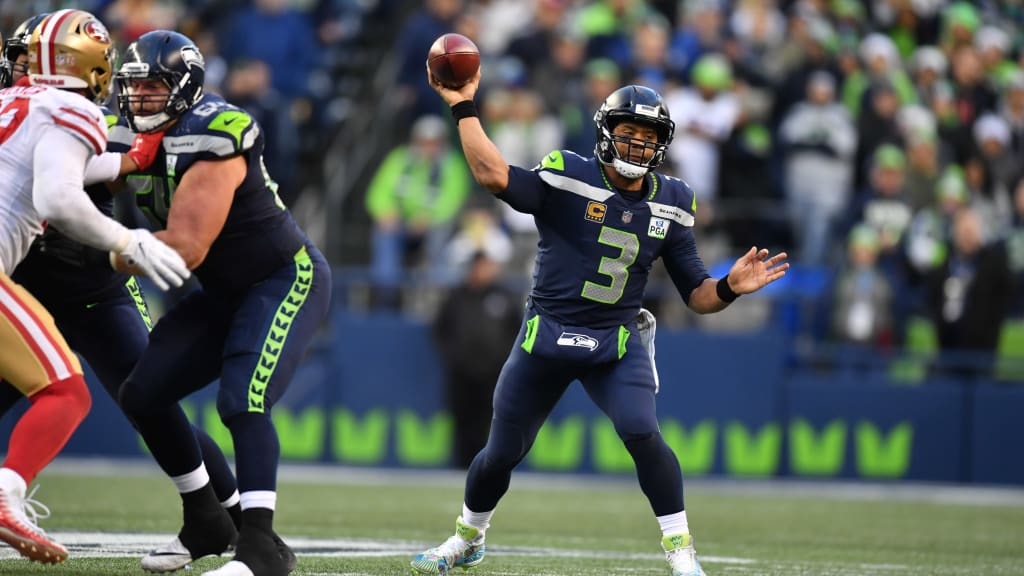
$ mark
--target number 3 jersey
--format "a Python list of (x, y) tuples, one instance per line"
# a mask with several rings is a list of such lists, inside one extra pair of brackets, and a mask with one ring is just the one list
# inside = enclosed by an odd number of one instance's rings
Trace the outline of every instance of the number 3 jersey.
[[(262, 280), (282, 266), (293, 263), (295, 254), (307, 241), (277, 194), (277, 186), (265, 169), (262, 157), (264, 135), (260, 127), (248, 113), (213, 94), (206, 94), (167, 130), (155, 160), (147, 170), (126, 176), (127, 193), (134, 194), (137, 206), (158, 229), (165, 228), (176, 188), (187, 170), (197, 162), (223, 160), (242, 155), (248, 165), (245, 178), (235, 191), (225, 223), (203, 262), (194, 272), (205, 289), (231, 293), (243, 290)], [(110, 151), (121, 152), (129, 151), (134, 136), (121, 118), (118, 129), (111, 132)]]
[[(24, 86), (0, 90), (0, 271), (9, 275), (28, 252), (32, 240), (43, 231), (43, 222), (35, 208), (33, 197), (35, 145), (46, 131), (56, 129), (69, 133), (89, 149), (90, 156), (104, 152), (107, 142), (107, 126), (100, 108), (82, 96), (71, 92), (40, 86)], [(48, 154), (61, 155), (61, 150), (48, 150)]]
[(531, 170), (511, 166), (508, 188), (496, 196), (518, 211), (533, 214), (539, 233), (538, 250), (530, 299), (538, 311), (563, 323), (600, 328), (626, 324), (637, 316), (653, 262), (661, 257), (678, 292), (688, 302), (690, 294), (709, 275), (698, 254), (693, 229), (696, 206), (693, 191), (681, 180), (652, 172), (645, 176), (643, 192), (624, 194), (615, 190), (604, 175), (602, 166), (596, 158), (585, 158), (569, 151), (555, 151), (545, 157), (540, 165)]

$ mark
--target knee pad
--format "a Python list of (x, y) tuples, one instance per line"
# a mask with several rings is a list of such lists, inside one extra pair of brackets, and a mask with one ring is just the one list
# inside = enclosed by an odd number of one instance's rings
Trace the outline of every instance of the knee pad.
[(91, 397), (83, 375), (74, 375), (68, 378), (53, 383), (32, 395), (29, 399), (33, 404), (45, 399), (53, 399), (61, 402), (62, 410), (62, 416), (79, 421), (83, 420), (91, 408)]

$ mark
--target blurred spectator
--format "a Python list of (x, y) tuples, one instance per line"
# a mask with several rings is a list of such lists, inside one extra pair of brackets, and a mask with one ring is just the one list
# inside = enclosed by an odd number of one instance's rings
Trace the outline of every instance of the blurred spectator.
[(1011, 38), (1004, 30), (996, 26), (984, 26), (978, 30), (975, 36), (975, 47), (979, 55), (987, 82), (990, 88), (995, 92), (999, 91), (1013, 72), (1018, 70), (1016, 64), (1007, 58), (1012, 48)]
[[(937, 328), (939, 343), (942, 349), (954, 353), (966, 351), (991, 353), (995, 352), (1003, 322), (1007, 316), (1014, 288), (1008, 265), (1005, 248), (1002, 243), (984, 244), (982, 231), (983, 223), (976, 212), (968, 207), (959, 211), (954, 220), (952, 244), (949, 257), (945, 265), (935, 271), (929, 278), (928, 302), (931, 316)], [(978, 364), (979, 357), (962, 358), (972, 362), (948, 367), (956, 373), (972, 373), (977, 369), (987, 372), (991, 358)]]
[(663, 94), (666, 83), (673, 80), (669, 67), (669, 56), (668, 49), (671, 30), (668, 21), (661, 15), (654, 14), (643, 19), (633, 31), (627, 57), (621, 64), (624, 70), (627, 82), (647, 86)]
[(906, 157), (901, 149), (893, 145), (882, 145), (875, 153), (872, 160), (869, 185), (867, 189), (859, 193), (859, 210), (856, 206), (851, 215), (854, 220), (863, 222), (874, 227), (879, 232), (879, 247), (882, 254), (892, 251), (898, 246), (911, 220), (913, 213), (906, 191)]
[(980, 214), (991, 239), (1000, 238), (1008, 229), (1012, 216), (1012, 208), (1011, 191), (1021, 168), (1021, 159), (1013, 156), (1010, 147), (1010, 138), (1009, 127), (1002, 118), (993, 114), (986, 114), (978, 119), (973, 130), (978, 156), (971, 163), (981, 163), (984, 171), (984, 183), (980, 191), (972, 199)]
[(1017, 158), (1024, 158), (1024, 69), (1019, 69), (1009, 76), (1004, 86), (999, 108), (999, 114), (1007, 123), (1011, 134), (1010, 143), (1013, 155)]
[(942, 15), (942, 27), (941, 46), (949, 56), (963, 47), (972, 46), (974, 42), (974, 35), (981, 24), (981, 20), (977, 10), (972, 4), (966, 1), (957, 1), (945, 8)]
[(462, 283), (452, 289), (441, 306), (433, 325), (434, 341), (446, 373), (448, 405), (453, 417), (453, 465), (465, 469), (487, 441), (491, 416), (491, 400), (498, 376), (518, 331), (521, 317), (522, 299), (497, 284), (498, 265), (481, 250), (471, 257), (468, 270)]
[[(300, 140), (301, 128), (311, 123), (312, 115), (310, 75), (321, 64), (315, 31), (306, 14), (291, 8), (286, 0), (254, 0), (252, 5), (241, 9), (228, 20), (221, 51), (233, 75), (246, 75), (245, 80), (229, 79), (229, 98), (253, 113), (266, 131), (266, 148), (264, 152), (268, 169), (278, 182), (285, 203), (291, 205), (299, 191), (296, 169), (301, 144)], [(253, 31), (273, 31), (272, 35)]]
[(871, 162), (877, 149), (885, 144), (902, 148), (903, 142), (902, 133), (898, 124), (899, 98), (892, 84), (886, 80), (878, 80), (866, 93), (867, 105), (856, 121), (858, 140), (854, 163), (854, 182), (856, 189), (868, 185), (868, 179), (872, 166)]
[(462, 155), (449, 147), (448, 126), (442, 118), (435, 116), (423, 116), (413, 125), (409, 143), (397, 146), (383, 159), (370, 184), (366, 199), (367, 209), (374, 221), (371, 270), (381, 303), (386, 306), (397, 306), (397, 290), (402, 280), (404, 263), (414, 266), (423, 263), (434, 276), (445, 276), (443, 249), (450, 235), (453, 222), (470, 190), (470, 173)]
[(182, 13), (181, 3), (177, 1), (159, 0), (116, 0), (108, 5), (103, 12), (103, 20), (117, 38), (117, 43), (122, 46), (126, 46), (147, 32), (159, 29), (168, 29), (173, 30), (177, 28), (178, 20)]
[(677, 27), (673, 34), (669, 49), (669, 65), (675, 77), (686, 79), (691, 76), (691, 68), (705, 53), (718, 51), (722, 49), (724, 41), (724, 31), (723, 0), (690, 0), (681, 3), (682, 7), (677, 16)]
[(946, 168), (934, 187), (933, 200), (930, 204), (916, 211), (907, 231), (905, 245), (907, 260), (915, 276), (923, 277), (945, 263), (952, 240), (953, 221), (957, 213), (968, 205), (968, 192), (962, 169), (956, 165)]
[(713, 214), (714, 199), (717, 195), (720, 151), (720, 147), (733, 130), (739, 113), (739, 102), (732, 88), (733, 81), (731, 65), (721, 54), (706, 54), (692, 68), (692, 87), (668, 91), (665, 96), (666, 104), (671, 111), (676, 128), (673, 146), (669, 148), (669, 156), (678, 176), (687, 181), (697, 197), (698, 204), (703, 202), (703, 210), (698, 212), (698, 218), (709, 217)]
[[(526, 27), (513, 37), (509, 44), (505, 54), (516, 58), (528, 68), (532, 69), (550, 60), (555, 50), (555, 44), (564, 33), (564, 26), (563, 22), (568, 6), (568, 0), (532, 0), (534, 10), (532, 19)], [(522, 1), (518, 9), (522, 11)]]
[(859, 117), (862, 111), (875, 96), (871, 89), (884, 85), (890, 89), (899, 104), (908, 104), (916, 101), (916, 94), (910, 79), (902, 67), (897, 47), (890, 38), (880, 33), (871, 33), (859, 43), (859, 55), (864, 67), (854, 71), (846, 77), (842, 90), (842, 101), (854, 117)]
[(547, 59), (536, 66), (530, 75), (530, 85), (543, 99), (546, 110), (559, 116), (562, 123), (562, 129), (565, 134), (576, 133), (585, 126), (589, 130), (589, 118), (580, 117), (575, 110), (580, 103), (586, 101), (585, 49), (582, 39), (579, 35), (562, 29), (554, 38), (552, 52)]
[[(461, 215), (459, 227), (445, 249), (445, 258), (450, 269), (461, 271), (467, 268), (475, 254), (482, 252), (499, 266), (506, 265), (514, 255), (512, 241), (495, 216), (496, 203), (493, 198), (480, 197), (484, 199), (473, 201), (471, 206), (467, 206)], [(520, 273), (520, 269), (512, 272)]]
[(833, 315), (831, 325), (832, 338), (838, 342), (863, 345), (873, 348), (888, 346), (892, 341), (894, 288), (884, 272), (878, 268), (879, 237), (874, 227), (860, 223), (851, 230), (847, 243), (846, 261), (841, 268), (833, 290)]
[(653, 12), (644, 0), (598, 0), (585, 4), (579, 12), (574, 26), (587, 38), (587, 58), (605, 57), (620, 63), (626, 61), (629, 48), (628, 39), (638, 24)]
[(808, 82), (813, 75), (823, 72), (831, 76), (834, 84), (839, 85), (841, 76), (833, 57), (837, 42), (834, 31), (827, 21), (819, 18), (801, 19), (794, 18), (792, 21), (802, 23), (796, 29), (804, 31), (795, 37), (790, 36), (788, 40), (793, 52), (794, 63), (787, 66), (787, 72), (775, 92), (772, 126), (777, 128), (795, 104), (806, 98)]
[(934, 204), (935, 198), (935, 188), (939, 181), (943, 166), (938, 148), (940, 144), (934, 130), (916, 130), (907, 139), (907, 146), (908, 168), (906, 178), (906, 184), (907, 194), (912, 210), (916, 212)]
[(934, 46), (921, 46), (915, 50), (910, 60), (910, 70), (919, 101), (923, 103), (930, 102), (933, 94), (946, 75), (948, 68), (948, 62), (946, 57), (940, 49)]
[(438, 37), (453, 30), (456, 18), (463, 11), (463, 0), (427, 0), (422, 6), (406, 19), (396, 37), (398, 44), (397, 51), (400, 67), (397, 76), (398, 87), (402, 94), (405, 115), (412, 121), (425, 114), (448, 113), (441, 108), (435, 93), (427, 81), (424, 66), (430, 47)]
[(563, 109), (562, 117), (565, 130), (564, 148), (583, 155), (590, 154), (596, 147), (596, 128), (593, 121), (593, 114), (613, 91), (620, 87), (622, 83), (619, 67), (612, 61), (607, 59), (595, 59), (586, 63), (584, 70), (584, 84), (581, 98), (570, 103)]
[(953, 106), (957, 112), (960, 124), (965, 133), (955, 143), (958, 162), (963, 162), (966, 157), (970, 155), (970, 144), (969, 129), (978, 117), (988, 111), (995, 111), (996, 97), (985, 81), (984, 72), (980, 59), (972, 46), (957, 49), (952, 58), (952, 69), (954, 96)]
[(821, 71), (809, 77), (805, 101), (796, 105), (782, 123), (780, 133), (785, 152), (785, 187), (791, 224), (799, 244), (797, 251), (799, 261), (807, 264), (818, 265), (826, 263), (835, 225), (851, 202), (853, 162), (857, 136), (848, 112), (835, 98), (835, 82), (831, 74)]

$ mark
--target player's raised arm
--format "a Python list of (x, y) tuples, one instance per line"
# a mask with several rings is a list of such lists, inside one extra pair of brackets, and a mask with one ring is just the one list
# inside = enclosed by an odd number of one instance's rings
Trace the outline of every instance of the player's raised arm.
[(692, 291), (689, 303), (690, 308), (699, 313), (710, 313), (722, 310), (740, 295), (752, 293), (783, 277), (788, 269), (787, 254), (783, 252), (769, 258), (769, 250), (751, 247), (749, 251), (736, 261), (727, 275), (717, 280), (709, 278)]
[(505, 191), (509, 182), (509, 167), (499, 151), (483, 130), (474, 101), (481, 77), (479, 68), (473, 78), (457, 89), (449, 88), (437, 80), (427, 66), (428, 82), (450, 107), (458, 125), (458, 130), (465, 157), (476, 181), (494, 194)]

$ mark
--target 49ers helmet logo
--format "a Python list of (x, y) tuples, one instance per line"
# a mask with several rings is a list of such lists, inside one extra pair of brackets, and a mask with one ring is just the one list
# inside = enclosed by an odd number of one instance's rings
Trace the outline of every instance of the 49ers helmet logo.
[(98, 42), (106, 44), (110, 44), (110, 37), (106, 28), (97, 20), (88, 20), (83, 27), (83, 32), (90, 37)]

